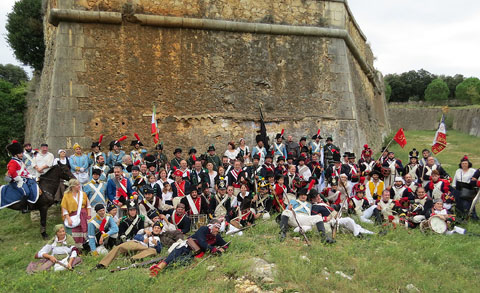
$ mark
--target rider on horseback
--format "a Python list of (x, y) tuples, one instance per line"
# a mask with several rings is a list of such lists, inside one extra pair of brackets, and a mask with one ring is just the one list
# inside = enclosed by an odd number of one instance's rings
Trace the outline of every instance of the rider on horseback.
[(36, 181), (32, 178), (31, 174), (27, 171), (25, 163), (22, 161), (23, 157), (23, 149), (21, 144), (14, 140), (11, 144), (7, 145), (7, 151), (12, 155), (12, 159), (10, 161), (7, 166), (7, 177), (11, 187), (19, 192), (21, 196), (20, 200), (22, 207), (22, 213), (26, 213), (29, 212), (28, 207), (28, 202), (33, 203), (37, 201), (39, 193), (38, 187)]

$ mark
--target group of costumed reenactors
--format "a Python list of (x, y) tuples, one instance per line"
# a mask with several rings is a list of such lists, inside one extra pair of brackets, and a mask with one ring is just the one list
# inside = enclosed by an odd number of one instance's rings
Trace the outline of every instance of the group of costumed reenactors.
[(276, 135), (273, 143), (269, 148), (262, 136), (256, 136), (256, 145), (250, 149), (241, 138), (238, 146), (230, 141), (224, 155), (218, 156), (213, 144), (200, 156), (195, 148), (190, 148), (186, 157), (181, 148), (175, 148), (171, 161), (163, 151), (163, 143), (157, 144), (153, 150), (147, 152), (137, 134), (131, 143), (132, 149), (129, 154), (122, 150), (121, 143), (127, 136), (111, 142), (107, 155), (101, 149), (102, 138), (92, 143), (90, 152), (84, 153), (80, 145), (74, 144), (74, 154), (67, 158), (65, 150), (58, 150), (59, 158), (55, 159), (44, 143), (36, 154), (30, 144), (11, 143), (7, 148), (13, 157), (7, 167), (11, 183), (26, 194), (35, 187), (35, 178), (56, 164), (67, 164), (76, 178), (64, 183), (66, 189), (60, 201), (64, 223), (54, 227), (55, 237), (35, 255), (41, 260), (30, 263), (26, 271), (34, 272), (53, 268), (57, 270), (70, 269), (81, 262), (80, 252), (104, 256), (95, 268), (107, 268), (119, 254), (133, 253), (133, 260), (156, 256), (164, 249), (168, 249), (168, 256), (151, 262), (150, 275), (155, 276), (169, 264), (201, 257), (206, 253), (221, 254), (228, 248), (228, 243), (222, 238), (221, 233), (241, 235), (243, 230), (254, 226), (257, 219), (275, 218), (280, 226), (280, 241), (285, 241), (290, 226), (310, 244), (305, 232), (316, 229), (322, 242), (334, 243), (337, 230), (347, 231), (360, 238), (375, 233), (364, 228), (359, 223), (377, 224), (382, 226), (381, 233), (389, 227), (401, 226), (448, 234), (469, 234), (453, 223), (469, 218), (479, 220), (473, 205), (479, 185), (480, 170), (474, 170), (467, 156), (461, 158), (459, 168), (452, 178), (426, 148), (420, 153), (413, 148), (406, 165), (385, 147), (378, 159), (373, 158), (373, 152), (366, 144), (359, 158), (352, 152), (342, 153), (329, 136), (324, 144), (319, 130), (308, 143), (305, 136), (297, 142), (290, 136), (285, 140), (283, 132)]

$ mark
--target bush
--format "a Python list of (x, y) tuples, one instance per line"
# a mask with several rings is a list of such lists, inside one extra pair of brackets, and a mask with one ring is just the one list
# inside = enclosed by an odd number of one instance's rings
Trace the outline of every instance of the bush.
[(23, 141), (25, 128), (24, 123), (25, 98), (26, 94), (26, 84), (22, 84), (17, 87), (13, 87), (11, 83), (1, 80), (0, 81), (0, 109), (3, 109), (0, 113), (0, 132), (0, 161), (8, 159), (8, 155), (5, 149), (6, 145), (10, 143), (14, 139), (19, 141)]
[(480, 103), (480, 80), (477, 78), (468, 78), (456, 86), (456, 98), (459, 99), (467, 101), (471, 103)]
[(425, 91), (425, 100), (428, 101), (440, 101), (447, 100), (449, 95), (449, 90), (448, 86), (443, 80), (439, 79), (435, 79), (428, 85)]

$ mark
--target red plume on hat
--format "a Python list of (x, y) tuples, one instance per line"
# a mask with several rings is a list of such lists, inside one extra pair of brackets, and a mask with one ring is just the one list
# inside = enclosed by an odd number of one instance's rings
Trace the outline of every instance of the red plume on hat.
[(319, 128), (317, 132), (317, 138), (320, 134), (321, 130)]
[(100, 135), (98, 143), (99, 147), (103, 139), (104, 135), (102, 135), (104, 134)]
[(194, 155), (192, 155), (193, 160), (196, 161), (197, 161), (196, 156)]
[(18, 143), (18, 141), (16, 140), (12, 140), (12, 145), (14, 143)]
[(311, 180), (308, 187), (307, 192), (307, 193), (311, 191), (309, 190), (313, 190), (311, 189), (313, 188), (315, 184), (315, 180)]
[(369, 148), (368, 144), (365, 144), (364, 147), (364, 149), (368, 149)]
[(127, 139), (127, 138), (126, 134), (125, 136), (123, 136), (119, 139), (116, 141), (114, 142), (116, 143), (120, 142)]
[(281, 135), (283, 138), (284, 132), (285, 130), (283, 128), (281, 131)]
[(136, 136), (137, 141), (140, 141), (140, 139), (137, 133), (134, 133), (135, 138)]
[(139, 160), (136, 161), (132, 164), (136, 166), (140, 165), (141, 161)]

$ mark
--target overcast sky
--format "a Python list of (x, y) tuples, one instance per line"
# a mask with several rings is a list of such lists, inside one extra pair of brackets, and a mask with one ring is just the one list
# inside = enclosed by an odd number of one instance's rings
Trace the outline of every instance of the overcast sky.
[[(394, 73), (400, 73), (410, 70), (417, 70), (422, 68), (433, 73), (452, 75), (460, 73), (466, 76), (473, 76), (480, 77), (480, 1), (469, 0), (348, 0), (350, 7), (356, 19), (371, 45), (374, 53), (377, 58), (375, 65), (383, 74)], [(6, 15), (11, 9), (15, 0), (0, 0), (0, 64), (11, 63), (21, 65), (14, 57), (5, 40), (6, 30), (5, 31)]]

